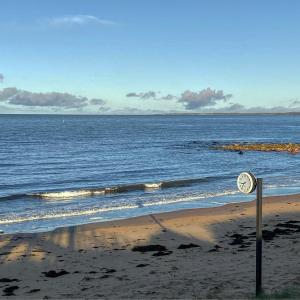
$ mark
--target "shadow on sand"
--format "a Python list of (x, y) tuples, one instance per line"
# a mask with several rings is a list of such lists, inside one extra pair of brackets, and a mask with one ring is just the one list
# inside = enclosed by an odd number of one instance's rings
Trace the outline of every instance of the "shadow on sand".
[[(255, 285), (255, 223), (253, 202), (241, 204), (230, 204), (225, 207), (202, 210), (188, 210), (177, 213), (152, 215), (119, 221), (62, 228), (46, 233), (6, 235), (1, 235), (0, 246), (0, 292), (1, 296), (37, 298), (80, 298), (84, 297), (125, 298), (240, 298), (253, 297)], [(300, 281), (300, 270), (297, 263), (297, 256), (300, 252), (299, 244), (300, 228), (299, 208), (296, 209), (296, 203), (293, 216), (283, 205), (279, 214), (271, 210), (269, 214), (264, 216), (265, 225), (264, 238), (264, 284), (267, 290), (277, 289), (280, 285)]]

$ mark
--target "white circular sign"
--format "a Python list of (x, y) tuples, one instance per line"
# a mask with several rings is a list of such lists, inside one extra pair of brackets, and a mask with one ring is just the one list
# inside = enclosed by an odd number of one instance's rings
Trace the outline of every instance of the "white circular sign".
[(237, 185), (239, 190), (243, 193), (247, 194), (251, 193), (255, 190), (256, 186), (256, 179), (254, 175), (250, 172), (243, 172), (238, 176), (237, 181)]

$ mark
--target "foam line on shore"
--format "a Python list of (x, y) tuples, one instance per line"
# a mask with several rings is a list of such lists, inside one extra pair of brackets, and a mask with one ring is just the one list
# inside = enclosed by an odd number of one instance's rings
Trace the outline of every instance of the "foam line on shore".
[(21, 217), (15, 216), (11, 216), (11, 218), (2, 219), (0, 220), (0, 224), (8, 224), (24, 222), (29, 221), (33, 221), (46, 219), (50, 219), (67, 217), (71, 217), (87, 215), (92, 215), (100, 212), (104, 212), (122, 210), (127, 209), (138, 208), (138, 206), (136, 205), (125, 205), (123, 206), (108, 207), (83, 210), (76, 210), (65, 212), (49, 214), (40, 215), (26, 216), (19, 216)]
[[(238, 193), (238, 191), (223, 191), (225, 192), (215, 193), (207, 193), (200, 195), (192, 195), (184, 197), (181, 196), (179, 197), (168, 199), (164, 199), (162, 200), (145, 203), (144, 202), (143, 206), (148, 207), (148, 206), (163, 205), (176, 203), (180, 202), (184, 202), (195, 201), (201, 199), (211, 198), (216, 197), (227, 196), (234, 195)], [(219, 205), (219, 201), (214, 203), (218, 203)]]

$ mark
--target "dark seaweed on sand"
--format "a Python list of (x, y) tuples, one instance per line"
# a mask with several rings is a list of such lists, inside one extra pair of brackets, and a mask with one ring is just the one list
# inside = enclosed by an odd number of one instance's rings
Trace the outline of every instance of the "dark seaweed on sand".
[(146, 245), (144, 246), (136, 246), (132, 248), (132, 251), (138, 252), (142, 252), (145, 253), (143, 252), (160, 251), (165, 251), (168, 249), (164, 246), (160, 245)]

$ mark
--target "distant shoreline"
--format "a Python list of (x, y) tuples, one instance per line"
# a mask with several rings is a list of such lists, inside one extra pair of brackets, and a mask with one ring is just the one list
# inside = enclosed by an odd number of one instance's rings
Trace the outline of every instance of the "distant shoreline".
[(261, 113), (195, 113), (197, 112), (191, 113), (164, 113), (158, 114), (160, 113), (154, 114), (80, 114), (52, 113), (0, 113), (0, 116), (55, 116), (114, 116), (121, 116), (133, 116), (131, 117), (137, 116), (135, 117), (144, 116), (261, 116), (268, 115), (272, 116), (291, 115), (300, 115), (300, 111), (298, 112), (294, 112), (272, 113), (265, 113), (267, 112)]

